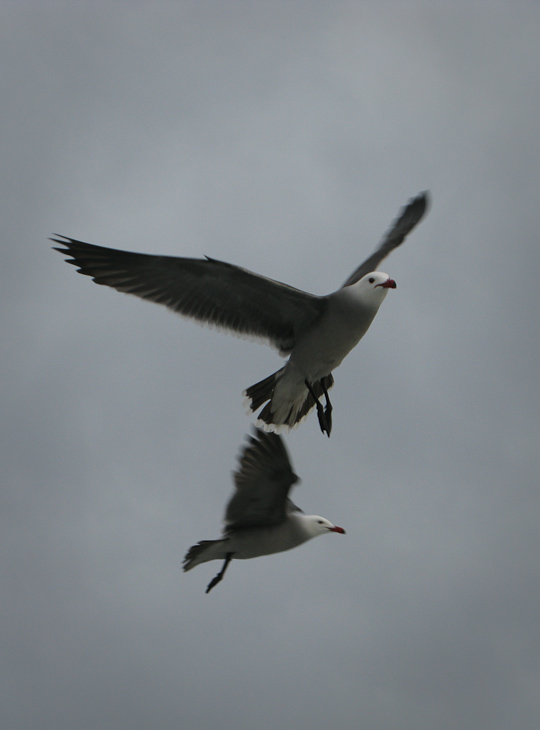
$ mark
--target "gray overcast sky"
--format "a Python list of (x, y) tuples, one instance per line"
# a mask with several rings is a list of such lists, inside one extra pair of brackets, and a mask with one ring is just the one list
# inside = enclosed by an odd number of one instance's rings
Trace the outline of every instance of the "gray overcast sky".
[[(5, 729), (80, 730), (339, 728), (343, 730), (505, 730), (537, 727), (540, 710), (539, 352), (540, 6), (535, 2), (215, 2), (5, 3), (0, 6), (1, 130), (1, 448), (1, 725)], [(196, 540), (217, 537), (237, 455), (251, 424), (241, 405), (241, 390), (278, 368), (280, 357), (268, 348), (183, 321), (164, 309), (95, 285), (64, 262), (45, 239), (54, 232), (113, 247), (175, 255), (214, 256), (321, 295), (334, 290), (373, 249), (403, 204), (423, 188), (431, 190), (433, 205), (426, 219), (382, 268), (397, 280), (367, 336), (335, 373), (333, 438), (321, 436), (315, 415), (285, 439), (302, 482), (293, 495), (300, 506), (346, 527), (346, 537), (331, 536), (280, 555), (232, 564), (223, 583), (207, 596), (203, 592), (219, 563), (181, 573), (182, 555)]]

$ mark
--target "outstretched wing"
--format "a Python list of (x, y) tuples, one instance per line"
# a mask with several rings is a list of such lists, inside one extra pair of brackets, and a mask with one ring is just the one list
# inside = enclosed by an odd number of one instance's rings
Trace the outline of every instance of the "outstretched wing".
[(419, 194), (404, 207), (375, 252), (362, 263), (349, 277), (342, 286), (345, 287), (354, 284), (367, 274), (378, 269), (380, 263), (397, 247), (404, 241), (407, 236), (420, 221), (427, 210), (429, 199), (427, 191)]
[(293, 484), (298, 481), (297, 475), (293, 472), (287, 451), (279, 435), (254, 429), (255, 435), (249, 437), (248, 443), (239, 458), (239, 468), (233, 475), (236, 490), (227, 506), (224, 520), (226, 529), (237, 529), (247, 527), (258, 527), (275, 525), (284, 520), (288, 512), (299, 510), (288, 498), (288, 494)]
[(322, 315), (325, 305), (326, 297), (318, 297), (227, 263), (208, 258), (196, 259), (135, 253), (97, 246), (69, 238), (62, 237), (50, 239), (64, 247), (54, 249), (69, 256), (67, 262), (77, 267), (79, 273), (92, 277), (95, 282), (163, 305), (182, 315), (232, 331), (237, 334), (262, 338), (281, 351), (288, 352), (294, 346), (298, 333)]

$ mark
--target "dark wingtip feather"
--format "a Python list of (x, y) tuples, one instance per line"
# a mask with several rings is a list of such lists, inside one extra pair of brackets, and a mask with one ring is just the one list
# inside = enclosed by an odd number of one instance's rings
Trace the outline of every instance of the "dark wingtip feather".
[(415, 201), (418, 205), (419, 213), (421, 217), (425, 214), (431, 202), (429, 190), (425, 190), (418, 193), (417, 197), (410, 202), (414, 207)]
[(411, 230), (423, 218), (430, 204), (430, 195), (428, 190), (425, 190), (418, 193), (415, 197), (411, 198), (408, 202), (402, 209), (396, 223), (398, 223), (402, 220), (407, 222), (407, 224), (411, 226)]
[[(49, 237), (48, 240), (61, 245), (64, 246), (68, 247), (69, 246), (72, 239), (69, 238), (61, 235), (62, 234), (53, 233), (53, 237)], [(63, 239), (65, 240), (60, 240)], [(55, 249), (58, 250), (60, 249)]]

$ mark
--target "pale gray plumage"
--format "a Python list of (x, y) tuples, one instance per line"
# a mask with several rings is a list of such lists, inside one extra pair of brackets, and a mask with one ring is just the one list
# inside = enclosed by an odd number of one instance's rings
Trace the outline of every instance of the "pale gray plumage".
[(226, 507), (223, 537), (217, 540), (204, 540), (191, 547), (184, 558), (183, 571), (188, 571), (203, 562), (218, 559), (225, 561), (221, 570), (207, 587), (207, 593), (222, 579), (226, 569), (232, 559), (248, 559), (291, 549), (316, 536), (330, 532), (344, 534), (344, 530), (322, 517), (304, 514), (289, 498), (289, 490), (299, 479), (293, 471), (284, 443), (278, 435), (255, 429), (254, 436), (250, 437), (239, 458), (239, 468), (233, 475), (235, 490)]
[[(322, 431), (330, 434), (331, 423), (328, 390), (334, 382), (331, 372), (366, 332), (389, 288), (396, 288), (393, 280), (375, 269), (420, 221), (427, 208), (428, 197), (425, 191), (409, 202), (373, 254), (355, 270), (340, 289), (326, 296), (316, 296), (234, 265), (209, 258), (198, 259), (142, 254), (101, 247), (64, 237), (51, 239), (65, 248), (55, 249), (69, 255), (68, 263), (78, 267), (79, 273), (92, 277), (95, 282), (164, 305), (180, 314), (230, 330), (238, 334), (262, 338), (285, 355), (290, 355), (289, 361), (281, 370), (245, 391), (247, 405), (253, 412), (266, 403), (259, 416), (262, 427), (272, 430), (294, 427), (316, 404)], [(327, 399), (327, 408), (323, 410), (318, 398), (324, 394)], [(380, 278), (370, 282), (365, 278), (370, 272)]]

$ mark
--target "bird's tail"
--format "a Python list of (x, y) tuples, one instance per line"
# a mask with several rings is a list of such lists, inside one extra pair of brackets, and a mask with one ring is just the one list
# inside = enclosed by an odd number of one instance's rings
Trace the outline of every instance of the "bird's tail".
[[(315, 405), (315, 399), (306, 387), (302, 387), (299, 393), (278, 406), (275, 402), (274, 396), (276, 387), (285, 370), (285, 366), (263, 380), (246, 389), (243, 393), (244, 397), (244, 404), (250, 413), (254, 413), (264, 405), (258, 416), (257, 423), (266, 431), (279, 432), (283, 430), (289, 430), (299, 424), (308, 414)], [(328, 391), (334, 383), (333, 375), (329, 374), (321, 379), (312, 383), (314, 393), (319, 398), (324, 394), (324, 387)]]
[(204, 540), (191, 547), (186, 554), (183, 560), (183, 570), (188, 571), (200, 564), (215, 559), (225, 559), (227, 552), (224, 546), (226, 539), (219, 539), (217, 540)]

